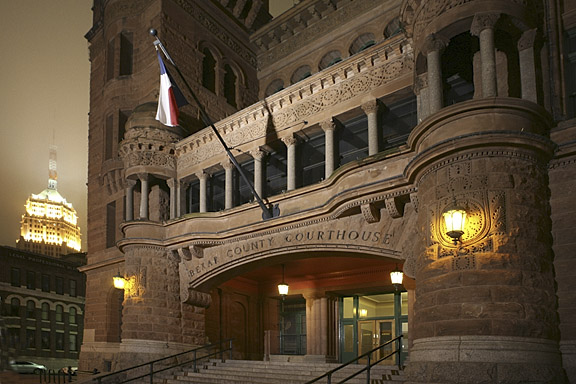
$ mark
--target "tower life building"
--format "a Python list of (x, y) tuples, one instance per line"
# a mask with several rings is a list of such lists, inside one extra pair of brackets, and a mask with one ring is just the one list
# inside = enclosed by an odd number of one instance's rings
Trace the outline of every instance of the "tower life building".
[(59, 257), (71, 253), (77, 253), (81, 251), (81, 235), (80, 228), (77, 224), (78, 220), (76, 212), (72, 205), (57, 191), (57, 154), (55, 146), (51, 146), (49, 160), (49, 174), (48, 187), (38, 194), (32, 194), (27, 200), (25, 206), (25, 212), (22, 216), (20, 237), (17, 242), (17, 248), (53, 257)]
[[(88, 34), (91, 68), (88, 189), (88, 245), (86, 315), (79, 369), (115, 370), (228, 338), (234, 339), (233, 358), (260, 360), (286, 354), (315, 362), (347, 362), (400, 336), (406, 358), (405, 383), (576, 383), (576, 336), (575, 257), (576, 123), (576, 2), (565, 0), (304, 0), (271, 19), (265, 1), (171, 0), (94, 0), (94, 23)], [(274, 208), (274, 217), (264, 220), (262, 211), (212, 131), (201, 122), (195, 105), (183, 107), (180, 126), (167, 127), (155, 119), (160, 73), (149, 29), (154, 28), (266, 205)], [(445, 218), (457, 211), (465, 227), (453, 229)], [(402, 285), (392, 283), (389, 274), (399, 268), (405, 273)], [(124, 290), (115, 290), (111, 279), (119, 274), (125, 279)], [(172, 71), (175, 81), (192, 100), (177, 71)], [(289, 294), (278, 294), (278, 283), (289, 285)]]

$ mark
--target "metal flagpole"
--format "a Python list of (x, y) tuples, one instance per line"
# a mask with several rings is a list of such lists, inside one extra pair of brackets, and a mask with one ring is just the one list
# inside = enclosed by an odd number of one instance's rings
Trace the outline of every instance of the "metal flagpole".
[(229, 158), (240, 174), (245, 183), (247, 184), (262, 210), (262, 216), (264, 220), (269, 219), (275, 216), (278, 216), (279, 212), (277, 206), (272, 209), (273, 213), (271, 213), (269, 208), (264, 203), (256, 191), (232, 153), (219, 132), (216, 128), (197, 97), (193, 91), (178, 67), (170, 56), (157, 35), (157, 31), (153, 28), (148, 32), (157, 39), (153, 42), (157, 50), (159, 47), (176, 70), (178, 74), (183, 81), (188, 90), (192, 96), (200, 112), (203, 121), (206, 126), (210, 126), (218, 139), (224, 148)]

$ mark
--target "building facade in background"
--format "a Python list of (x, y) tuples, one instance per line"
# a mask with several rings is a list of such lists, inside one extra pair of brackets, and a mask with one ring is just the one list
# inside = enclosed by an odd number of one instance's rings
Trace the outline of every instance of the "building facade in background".
[(77, 366), (83, 333), (85, 289), (85, 276), (77, 268), (86, 264), (86, 253), (70, 254), (56, 258), (3, 245), (0, 249), (0, 300), (2, 343), (2, 360), (4, 365), (9, 360), (34, 361), (56, 371), (63, 367)]
[(77, 253), (81, 251), (81, 234), (75, 208), (57, 191), (57, 155), (55, 146), (51, 146), (50, 151), (48, 187), (38, 194), (32, 194), (27, 200), (25, 206), (25, 212), (22, 216), (21, 225), (21, 235), (17, 242), (17, 248), (54, 257), (59, 257), (71, 253)]
[[(546, 382), (563, 383), (576, 380), (576, 300), (572, 293), (576, 262), (572, 248), (575, 237), (576, 137), (575, 81), (576, 2), (569, 0), (355, 0), (305, 0), (272, 19), (266, 1), (166, 0), (94, 0), (94, 25), (86, 35), (90, 48), (91, 72), (88, 189), (88, 249), (86, 310), (80, 369), (114, 370), (226, 338), (234, 338), (235, 358), (262, 359), (284, 354), (317, 361), (346, 361), (402, 333), (409, 358), (406, 373), (408, 383)], [(160, 72), (149, 28), (154, 28), (272, 216), (268, 219), (194, 104), (181, 109), (181, 126), (167, 127), (155, 120)], [(468, 214), (463, 234), (447, 231), (442, 215), (456, 205)], [(401, 291), (390, 282), (390, 272), (400, 266), (406, 276)], [(119, 273), (127, 279), (124, 291), (113, 288), (111, 278)], [(282, 300), (275, 287), (283, 279), (289, 286), (289, 294)], [(189, 100), (193, 100), (182, 78), (174, 76)]]

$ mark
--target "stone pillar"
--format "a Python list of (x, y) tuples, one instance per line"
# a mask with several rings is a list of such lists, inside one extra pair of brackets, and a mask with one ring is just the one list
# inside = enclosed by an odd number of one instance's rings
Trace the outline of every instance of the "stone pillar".
[(229, 160), (224, 160), (221, 164), (225, 171), (225, 209), (230, 209), (234, 207), (234, 185), (233, 180), (234, 164)]
[(424, 120), (430, 114), (429, 109), (428, 84), (427, 74), (422, 74), (415, 77), (414, 92), (416, 94), (417, 108), (417, 116), (418, 124)]
[(496, 97), (498, 92), (497, 87), (497, 78), (495, 52), (494, 27), (501, 15), (500, 14), (479, 14), (475, 15), (471, 28), (471, 34), (479, 37), (480, 45), (480, 50), (482, 78), (482, 93), (483, 97)]
[(307, 344), (307, 358), (312, 360), (315, 359), (325, 360), (327, 353), (327, 298), (321, 293), (310, 293), (304, 295), (306, 302), (306, 322)]
[(173, 178), (167, 180), (167, 184), (170, 190), (170, 219), (173, 219), (177, 217), (177, 210), (178, 200), (179, 190), (178, 192), (179, 186), (179, 182)]
[(125, 220), (130, 221), (134, 220), (134, 188), (136, 184), (136, 181), (131, 179), (127, 179), (126, 182), (125, 194), (126, 198), (125, 202), (126, 206), (125, 209)]
[(443, 106), (443, 90), (441, 54), (446, 45), (445, 41), (435, 35), (431, 35), (426, 38), (423, 48), (423, 53), (426, 54), (427, 60), (428, 95), (429, 103), (429, 113), (432, 114), (438, 112)]
[(536, 74), (534, 51), (534, 46), (537, 33), (537, 29), (532, 29), (524, 32), (518, 43), (521, 85), (522, 98), (537, 103), (538, 99), (537, 93)]
[[(542, 135), (552, 124), (543, 111), (520, 99), (510, 99), (493, 108), (491, 101), (478, 102), (460, 117), (451, 115), (422, 127), (421, 135), (415, 146), (428, 149), (407, 168), (407, 174), (414, 179), (418, 193), (417, 234), (413, 240), (411, 255), (405, 264), (405, 272), (416, 280), (413, 325), (410, 331), (413, 342), (407, 372), (406, 384), (439, 383), (566, 383), (558, 343), (559, 336), (553, 260), (548, 181), (548, 162), (553, 152), (554, 145)], [(442, 214), (454, 201), (467, 210), (467, 223), (462, 240), (455, 245), (446, 234)], [(485, 107), (481, 116), (467, 117), (481, 105)], [(494, 138), (482, 133), (499, 129)], [(440, 144), (448, 141), (452, 142), (450, 150)]]
[(263, 160), (267, 152), (260, 150), (262, 149), (258, 148), (249, 152), (254, 159), (254, 188), (257, 194), (262, 198), (264, 198), (263, 193), (263, 182), (265, 178), (263, 166)]
[(319, 124), (325, 133), (325, 179), (328, 179), (334, 171), (335, 167), (335, 139), (334, 135), (336, 127), (335, 121), (331, 117), (331, 119), (323, 121)]
[(287, 146), (287, 190), (292, 190), (296, 188), (296, 148), (298, 140), (295, 136), (291, 135), (282, 138), (283, 143)]
[(186, 194), (188, 183), (181, 180), (178, 184), (176, 192), (177, 192), (176, 199), (177, 199), (176, 212), (176, 217), (180, 217), (184, 215), (186, 212)]
[(361, 106), (364, 112), (366, 113), (368, 122), (368, 155), (371, 156), (376, 154), (380, 151), (379, 146), (379, 130), (378, 123), (379, 101), (375, 99), (365, 103)]
[(140, 211), (140, 216), (139, 214), (140, 219), (149, 219), (149, 174), (138, 174), (138, 177), (141, 183), (141, 190)]
[(209, 174), (205, 172), (201, 172), (196, 174), (196, 176), (199, 180), (200, 181), (199, 186), (199, 212), (202, 213), (207, 212), (207, 180), (209, 176)]

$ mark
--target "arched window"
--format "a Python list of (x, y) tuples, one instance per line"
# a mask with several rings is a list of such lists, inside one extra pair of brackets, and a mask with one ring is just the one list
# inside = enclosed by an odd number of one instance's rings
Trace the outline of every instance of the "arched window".
[(70, 307), (69, 312), (69, 324), (76, 324), (77, 322), (77, 311), (75, 307)]
[(216, 85), (216, 71), (215, 67), (216, 65), (216, 61), (214, 57), (208, 48), (204, 48), (202, 52), (204, 56), (202, 63), (202, 85), (206, 88), (215, 93)]
[(11, 304), (10, 315), (13, 316), (19, 316), (20, 304), (20, 300), (17, 298), (12, 298), (11, 300)]
[(235, 107), (237, 107), (236, 99), (237, 77), (235, 73), (230, 65), (225, 65), (224, 70), (225, 70), (224, 79), (224, 95), (228, 103), (229, 104)]
[(341, 61), (342, 59), (340, 52), (335, 50), (330, 52), (324, 56), (321, 60), (319, 65), (319, 69), (322, 70), (331, 66)]
[(310, 76), (311, 76), (311, 71), (310, 66), (306, 65), (300, 67), (295, 71), (291, 77), (291, 83), (294, 84)]
[(41, 316), (42, 320), (49, 320), (50, 307), (48, 303), (42, 303), (41, 308)]
[(351, 45), (349, 51), (350, 55), (352, 55), (361, 51), (375, 44), (375, 38), (373, 34), (371, 33), (365, 33), (360, 36), (354, 40), (354, 41)]
[(265, 94), (265, 96), (269, 96), (283, 89), (284, 88), (284, 84), (282, 80), (280, 79), (276, 79), (270, 83), (266, 89)]
[(55, 321), (60, 323), (63, 322), (63, 306), (61, 305), (57, 305), (56, 308), (56, 312)]
[(453, 37), (442, 54), (442, 72), (444, 88), (444, 105), (446, 106), (472, 99), (474, 95), (474, 76), (473, 61), (474, 55), (479, 49), (478, 38), (470, 34), (470, 32), (465, 32)]
[(26, 311), (26, 317), (30, 319), (34, 319), (35, 317), (35, 305), (34, 301), (30, 300), (28, 302), (27, 300)]
[(399, 18), (397, 17), (388, 23), (385, 29), (384, 34), (385, 38), (389, 38), (401, 32), (402, 30), (401, 24)]

